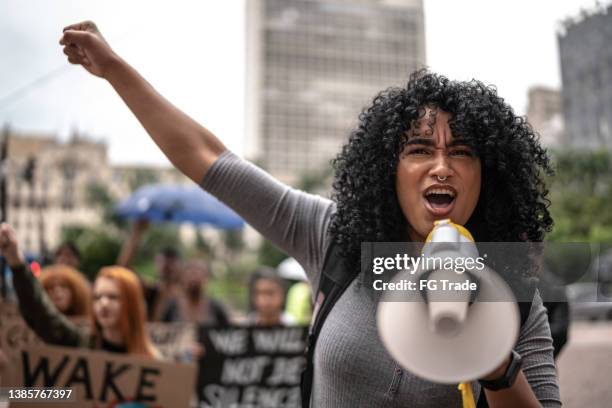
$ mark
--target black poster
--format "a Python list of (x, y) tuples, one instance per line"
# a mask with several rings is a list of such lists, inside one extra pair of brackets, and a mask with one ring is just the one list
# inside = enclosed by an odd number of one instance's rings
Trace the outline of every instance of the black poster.
[(197, 388), (201, 408), (297, 408), (301, 407), (300, 390), (300, 375), (305, 365), (304, 350), (308, 327), (274, 327), (266, 328), (242, 327), (208, 328), (203, 326), (200, 330), (200, 339), (205, 348), (205, 353), (199, 364), (199, 374)]

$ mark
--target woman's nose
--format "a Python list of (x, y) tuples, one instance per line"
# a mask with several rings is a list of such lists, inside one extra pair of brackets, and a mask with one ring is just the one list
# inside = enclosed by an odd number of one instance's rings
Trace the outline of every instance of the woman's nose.
[(445, 179), (453, 175), (453, 171), (450, 165), (446, 152), (437, 151), (433, 157), (433, 161), (430, 172), (431, 176), (438, 179)]

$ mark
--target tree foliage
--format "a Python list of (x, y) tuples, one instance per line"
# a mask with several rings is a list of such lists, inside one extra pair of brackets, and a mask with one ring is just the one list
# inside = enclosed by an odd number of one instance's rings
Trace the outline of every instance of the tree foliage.
[(553, 151), (553, 158), (557, 174), (549, 179), (551, 210), (555, 222), (555, 226), (548, 239), (552, 241), (567, 241), (612, 242), (612, 161), (610, 152), (604, 150), (598, 151), (576, 150)]

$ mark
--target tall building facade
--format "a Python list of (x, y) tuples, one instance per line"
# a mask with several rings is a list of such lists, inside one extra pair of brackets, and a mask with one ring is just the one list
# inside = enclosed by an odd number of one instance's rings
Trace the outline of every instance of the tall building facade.
[(529, 122), (541, 137), (541, 143), (547, 147), (557, 147), (566, 143), (564, 129), (561, 94), (560, 90), (541, 86), (534, 86), (529, 89), (528, 94), (528, 103), (527, 116)]
[(358, 115), (378, 92), (391, 86), (405, 84), (412, 71), (425, 65), (424, 17), (422, 0), (247, 0), (247, 100), (246, 113), (247, 154), (278, 178), (290, 183), (297, 183), (302, 176), (318, 172), (335, 156), (357, 122)]
[(593, 148), (610, 148), (612, 144), (612, 46), (612, 5), (590, 12), (583, 12), (579, 18), (565, 22), (563, 30), (558, 34), (562, 79), (562, 94), (564, 118), (568, 142), (576, 147)]

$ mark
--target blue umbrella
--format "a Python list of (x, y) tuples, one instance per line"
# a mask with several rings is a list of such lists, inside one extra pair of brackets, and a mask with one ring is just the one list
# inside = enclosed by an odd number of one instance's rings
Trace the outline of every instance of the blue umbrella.
[(196, 224), (208, 224), (223, 229), (238, 229), (244, 227), (244, 221), (234, 212), (214, 197), (197, 186), (190, 186), (166, 184), (150, 184), (139, 188), (130, 196), (115, 207), (115, 214), (121, 217), (132, 219), (146, 219), (153, 222), (169, 221), (174, 222), (188, 222)]

